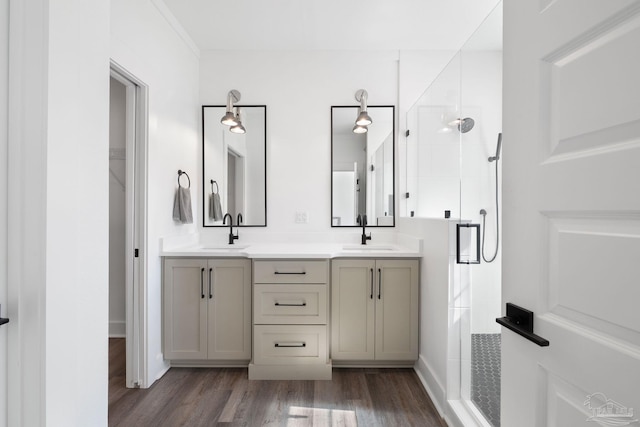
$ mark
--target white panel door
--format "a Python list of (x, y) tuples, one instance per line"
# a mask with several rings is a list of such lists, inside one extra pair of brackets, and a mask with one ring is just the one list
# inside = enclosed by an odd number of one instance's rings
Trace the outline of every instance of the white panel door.
[(511, 302), (536, 312), (534, 332), (550, 341), (549, 347), (539, 347), (503, 327), (502, 332), (502, 426), (556, 426), (637, 425), (640, 405), (640, 153), (640, 0), (538, 0), (504, 2), (504, 192), (503, 303)]

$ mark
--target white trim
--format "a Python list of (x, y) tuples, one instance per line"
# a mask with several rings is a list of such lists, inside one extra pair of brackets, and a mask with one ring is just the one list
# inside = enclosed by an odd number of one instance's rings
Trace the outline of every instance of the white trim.
[(453, 427), (491, 427), (478, 410), (472, 403), (462, 400), (449, 400), (446, 396), (446, 391), (441, 382), (438, 380), (429, 364), (421, 354), (413, 368), (434, 405), (440, 417), (444, 419), (448, 426)]
[(124, 321), (110, 321), (109, 324), (109, 338), (125, 338), (126, 336), (126, 322)]
[[(127, 225), (126, 258), (127, 273), (126, 288), (126, 384), (129, 388), (150, 386), (148, 379), (147, 346), (148, 339), (147, 328), (147, 220), (148, 112), (148, 87), (141, 81), (112, 60), (110, 65), (111, 76), (127, 87), (127, 140), (126, 144), (127, 182), (132, 184), (127, 186), (126, 221)], [(139, 249), (139, 258), (134, 258), (134, 248)]]
[(46, 299), (46, 241), (47, 107), (48, 61), (49, 35), (47, 2), (40, 0), (27, 3), (22, 0), (9, 0), (9, 74), (8, 167), (6, 172), (8, 177), (8, 219), (7, 244), (11, 249), (8, 254), (8, 297), (5, 312), (12, 321), (6, 326), (8, 337), (7, 357), (8, 377), (8, 426), (45, 425)]
[(200, 58), (200, 49), (184, 28), (180, 23), (175, 16), (166, 5), (163, 0), (151, 0), (151, 2), (165, 19), (170, 26), (183, 41), (193, 52), (198, 59)]
[(445, 404), (445, 389), (433, 373), (433, 371), (424, 357), (420, 354), (418, 361), (414, 364), (414, 369), (427, 393), (431, 399), (441, 418), (444, 418), (446, 414), (443, 408), (443, 404)]
[[(8, 302), (7, 295), (8, 291), (7, 276), (7, 260), (8, 248), (7, 241), (8, 225), (7, 221), (8, 207), (7, 199), (8, 183), (7, 169), (8, 163), (8, 121), (9, 113), (8, 109), (9, 51), (9, 2), (1, 2), (0, 19), (0, 26), (2, 30), (0, 36), (0, 168), (3, 172), (0, 178), (0, 305), (0, 316), (6, 317)], [(8, 351), (7, 327), (0, 327), (0, 427), (7, 427), (8, 382), (7, 361)]]

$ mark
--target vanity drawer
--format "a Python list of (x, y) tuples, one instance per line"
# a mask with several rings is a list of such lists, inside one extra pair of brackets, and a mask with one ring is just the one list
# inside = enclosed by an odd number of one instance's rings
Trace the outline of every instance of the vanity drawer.
[(328, 359), (327, 344), (327, 327), (323, 325), (254, 325), (254, 365), (283, 365), (326, 364)]
[(328, 273), (328, 261), (317, 261), (300, 260), (290, 261), (270, 260), (268, 261), (254, 261), (254, 283), (296, 283), (300, 284), (311, 283), (327, 283)]
[(326, 324), (327, 314), (327, 285), (321, 284), (310, 284), (305, 286), (285, 284), (259, 284), (254, 286), (254, 324)]

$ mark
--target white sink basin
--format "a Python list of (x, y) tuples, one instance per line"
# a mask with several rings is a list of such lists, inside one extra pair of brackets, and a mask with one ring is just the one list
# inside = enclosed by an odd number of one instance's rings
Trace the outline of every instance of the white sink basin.
[(343, 246), (343, 250), (348, 251), (394, 251), (398, 250), (394, 247), (389, 245), (375, 245), (370, 244), (366, 245), (347, 245)]
[(247, 245), (239, 245), (235, 244), (233, 245), (202, 245), (201, 247), (203, 250), (221, 252), (234, 252), (241, 251), (247, 248), (249, 246)]

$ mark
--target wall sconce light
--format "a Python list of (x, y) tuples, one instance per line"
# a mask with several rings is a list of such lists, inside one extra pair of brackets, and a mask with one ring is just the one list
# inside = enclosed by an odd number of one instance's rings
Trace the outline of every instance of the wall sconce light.
[(368, 94), (366, 90), (360, 89), (355, 93), (355, 98), (360, 104), (359, 113), (354, 125), (353, 132), (359, 134), (366, 133), (368, 130), (367, 126), (371, 124), (372, 120), (367, 111), (367, 100)]
[(238, 134), (242, 134), (246, 133), (246, 130), (242, 123), (242, 109), (236, 107), (235, 109), (236, 113), (235, 116), (237, 121), (236, 125), (230, 127), (230, 132)]
[(228, 92), (227, 100), (226, 111), (225, 115), (221, 118), (221, 123), (228, 126), (236, 126), (240, 123), (234, 112), (233, 104), (238, 102), (241, 98), (240, 92), (234, 89)]
[(363, 134), (368, 132), (368, 128), (365, 126), (355, 125), (353, 128), (353, 133), (359, 134)]

